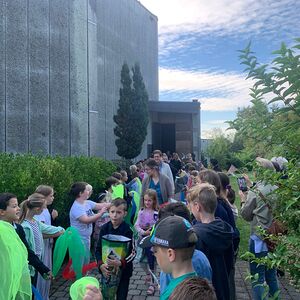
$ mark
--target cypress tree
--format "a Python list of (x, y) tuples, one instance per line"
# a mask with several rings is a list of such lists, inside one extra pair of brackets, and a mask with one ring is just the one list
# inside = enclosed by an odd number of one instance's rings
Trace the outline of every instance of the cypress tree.
[(120, 97), (119, 100), (119, 106), (117, 113), (114, 117), (114, 121), (116, 125), (114, 132), (117, 137), (115, 142), (117, 147), (117, 154), (126, 159), (130, 159), (134, 158), (140, 154), (144, 140), (147, 134), (147, 126), (149, 121), (148, 106), (148, 97), (140, 70), (139, 66), (137, 63), (132, 70), (133, 74), (133, 89), (132, 86), (132, 81), (128, 65), (124, 62), (121, 72), (121, 82), (122, 86), (119, 92)]

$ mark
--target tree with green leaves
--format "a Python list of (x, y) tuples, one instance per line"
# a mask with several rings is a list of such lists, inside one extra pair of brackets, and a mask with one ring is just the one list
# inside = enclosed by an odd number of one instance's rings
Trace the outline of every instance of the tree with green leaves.
[(133, 75), (133, 79), (131, 79), (130, 69), (126, 63), (124, 63), (121, 72), (121, 82), (122, 86), (119, 92), (120, 97), (119, 100), (119, 106), (117, 113), (114, 117), (114, 121), (116, 125), (114, 132), (117, 137), (116, 141), (117, 153), (120, 157), (127, 159), (132, 159), (139, 155), (142, 149), (142, 145), (147, 135), (147, 126), (149, 121), (148, 104), (148, 96), (141, 73), (139, 65), (136, 63), (132, 70)]
[[(282, 42), (281, 49), (273, 52), (276, 56), (271, 64), (259, 64), (249, 45), (245, 49), (240, 51), (241, 64), (246, 65), (247, 77), (253, 79), (255, 82), (250, 94), (252, 98), (252, 106), (243, 109), (239, 111), (236, 120), (229, 122), (230, 128), (237, 130), (237, 135), (242, 135), (245, 141), (245, 151), (256, 152), (255, 155), (276, 155), (274, 154), (288, 155), (290, 159), (295, 157), (300, 158), (300, 72), (300, 55), (295, 54), (294, 49), (300, 49), (300, 44), (296, 44), (290, 49)], [(296, 39), (296, 42), (300, 43), (300, 39)], [(272, 99), (267, 102), (266, 99)]]
[[(300, 243), (300, 145), (300, 59), (299, 51), (300, 47), (300, 38), (298, 38), (295, 45), (289, 48), (283, 43), (280, 49), (272, 53), (276, 56), (270, 64), (260, 65), (250, 47), (250, 43), (241, 53), (240, 58), (242, 64), (246, 65), (247, 77), (255, 81), (253, 88), (251, 89), (252, 105), (239, 111), (235, 120), (229, 123), (232, 129), (236, 130), (238, 136), (243, 138), (243, 144), (244, 148), (241, 152), (257, 155), (263, 155), (268, 158), (275, 156), (285, 156), (289, 161), (284, 177), (272, 172), (265, 172), (258, 178), (278, 187), (275, 192), (277, 196), (276, 206), (272, 211), (275, 217), (283, 222), (288, 230), (288, 234), (277, 237), (279, 242), (276, 251), (258, 263), (265, 264), (288, 271), (295, 283), (299, 285), (300, 281), (300, 255), (299, 251)], [(253, 259), (248, 253), (243, 257)]]

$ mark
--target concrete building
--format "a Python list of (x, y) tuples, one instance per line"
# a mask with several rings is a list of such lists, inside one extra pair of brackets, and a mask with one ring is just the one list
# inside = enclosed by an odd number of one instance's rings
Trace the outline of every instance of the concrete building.
[[(118, 108), (121, 66), (126, 61), (130, 67), (136, 62), (140, 63), (142, 73), (150, 100), (158, 102), (158, 51), (157, 18), (135, 0), (0, 0), (0, 152), (55, 154), (68, 155), (93, 155), (112, 159), (116, 157), (113, 116)], [(146, 156), (148, 139), (141, 156)]]
[(127, 62), (130, 67), (136, 62), (140, 63), (141, 70), (149, 96), (150, 122), (148, 132), (140, 158), (146, 158), (154, 148), (182, 153), (193, 152), (198, 156), (199, 150), (198, 138), (200, 134), (200, 108), (199, 103), (158, 102), (158, 45), (157, 18), (136, 0), (0, 0), (0, 152), (46, 154), (99, 156), (108, 159), (118, 159), (116, 152), (113, 117), (116, 113), (118, 108), (120, 81), (120, 74), (123, 63)]

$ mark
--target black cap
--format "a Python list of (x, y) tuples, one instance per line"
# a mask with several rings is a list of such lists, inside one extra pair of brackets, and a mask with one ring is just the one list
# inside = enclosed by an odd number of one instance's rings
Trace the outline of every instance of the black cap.
[(160, 221), (157, 225), (155, 225), (150, 235), (144, 238), (140, 241), (140, 245), (142, 248), (151, 247), (155, 245), (162, 247), (176, 249), (184, 248), (188, 248), (194, 246), (198, 240), (193, 228), (191, 224), (185, 219), (181, 217), (177, 216), (169, 216)]

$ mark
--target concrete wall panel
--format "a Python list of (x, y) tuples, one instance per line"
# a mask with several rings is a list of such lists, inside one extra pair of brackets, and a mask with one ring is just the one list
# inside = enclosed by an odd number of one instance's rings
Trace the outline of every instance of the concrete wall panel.
[(70, 7), (70, 87), (70, 100), (71, 122), (71, 155), (89, 155), (89, 136), (88, 131), (89, 127), (88, 112), (89, 109), (88, 104), (88, 62), (87, 57), (88, 53), (87, 46), (88, 41), (87, 22), (87, 1), (79, 0), (72, 0)]
[(29, 72), (29, 151), (33, 153), (48, 154), (49, 152), (49, 0), (28, 0), (28, 13), (28, 34)]
[(5, 130), (6, 124), (5, 115), (6, 115), (5, 111), (6, 103), (6, 85), (5, 87), (6, 79), (6, 74), (5, 70), (6, 66), (5, 52), (6, 44), (6, 37), (5, 33), (6, 29), (6, 15), (5, 2), (6, 1), (2, 0), (0, 2), (0, 42), (1, 40), (0, 47), (0, 152), (6, 151), (5, 150), (6, 138), (6, 134)]
[(6, 2), (6, 73), (6, 151), (8, 152), (23, 153), (28, 151), (28, 46), (27, 7), (27, 1), (19, 0), (11, 0)]
[(70, 101), (69, 86), (70, 68), (69, 59), (70, 61), (69, 34), (69, 1), (61, 0), (49, 0), (50, 8), (50, 153), (52, 154), (71, 155), (70, 138), (70, 111), (69, 107)]

